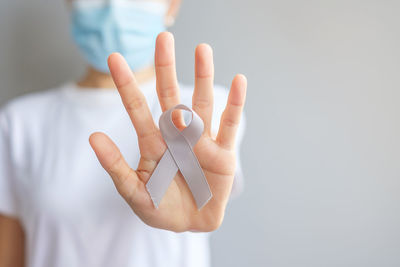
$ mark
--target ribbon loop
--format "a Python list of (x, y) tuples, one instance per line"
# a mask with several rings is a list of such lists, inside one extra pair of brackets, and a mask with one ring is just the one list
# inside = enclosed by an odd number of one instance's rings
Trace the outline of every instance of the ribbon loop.
[[(200, 138), (202, 134), (204, 127), (203, 121), (193, 110), (182, 104), (180, 104), (162, 113), (159, 121), (159, 125), (162, 136), (167, 145), (167, 149), (155, 169), (146, 185), (155, 206), (158, 207), (170, 184), (174, 178), (179, 169), (189, 187), (195, 200), (198, 209), (200, 209), (211, 199), (212, 195), (209, 185), (195, 154), (193, 148)], [(172, 112), (177, 109), (185, 110), (191, 112), (192, 119), (189, 125), (181, 131), (177, 129), (172, 120)]]

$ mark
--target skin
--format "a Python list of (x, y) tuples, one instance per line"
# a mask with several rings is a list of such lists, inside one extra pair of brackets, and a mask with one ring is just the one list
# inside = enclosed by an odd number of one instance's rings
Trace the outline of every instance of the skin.
[[(140, 90), (140, 84), (156, 76), (157, 86), (157, 93), (162, 110), (164, 111), (180, 103), (178, 82), (176, 77), (174, 39), (172, 33), (164, 32), (157, 37), (155, 56), (155, 66), (135, 73), (130, 70), (123, 57), (118, 53), (111, 54), (108, 60), (111, 75), (99, 72), (89, 66), (81, 81), (77, 82), (78, 86), (92, 88), (110, 88), (117, 87), (127, 112), (137, 133), (141, 157), (136, 170), (132, 169), (126, 162), (117, 147), (108, 136), (102, 133), (95, 133), (90, 136), (89, 141), (100, 163), (111, 177), (118, 191), (142, 221), (153, 227), (179, 232), (188, 231), (199, 231), (206, 232), (215, 230), (221, 225), (233, 182), (235, 170), (235, 139), (245, 100), (247, 84), (246, 78), (239, 74), (233, 79), (226, 107), (220, 120), (220, 127), (218, 133), (211, 133), (211, 121), (213, 109), (213, 87), (214, 71), (212, 49), (208, 44), (199, 44), (195, 50), (195, 87), (192, 99), (192, 109), (201, 116), (205, 126), (204, 131), (194, 150), (212, 191), (213, 197), (202, 209), (198, 210), (190, 191), (181, 174), (177, 173), (158, 209), (155, 208), (147, 191), (145, 185), (166, 149), (166, 145), (152, 117), (145, 99)], [(0, 215), (0, 267), (24, 267), (25, 239), (23, 227), (18, 219)], [(181, 0), (171, 0), (166, 18), (169, 22), (177, 15)], [(181, 130), (185, 127), (180, 111), (173, 113), (173, 122)]]
[[(133, 169), (127, 164), (116, 145), (104, 133), (95, 133), (90, 136), (90, 143), (104, 169), (110, 174), (118, 191), (134, 211), (144, 222), (150, 226), (178, 232), (189, 231), (213, 231), (219, 227), (223, 219), (225, 210), (231, 191), (235, 170), (235, 139), (245, 100), (246, 90), (246, 78), (242, 75), (237, 75), (233, 80), (226, 107), (220, 120), (220, 127), (215, 139), (211, 133), (211, 121), (213, 109), (213, 84), (214, 72), (212, 50), (207, 44), (199, 44), (195, 52), (195, 87), (192, 100), (193, 110), (198, 113), (204, 123), (204, 131), (194, 150), (212, 191), (213, 197), (202, 209), (198, 210), (191, 193), (180, 172), (178, 172), (157, 209), (153, 204), (145, 185), (166, 149), (166, 145), (153, 119), (145, 99), (135, 78), (122, 56), (116, 53), (111, 55), (108, 61), (111, 74), (119, 92), (126, 110), (130, 117), (137, 134), (141, 157), (137, 169)], [(167, 31), (159, 35), (156, 42), (155, 63), (158, 99), (162, 109), (164, 111), (180, 103), (178, 82), (176, 77), (174, 43), (173, 35)], [(181, 129), (185, 127), (180, 113), (176, 112), (173, 117), (174, 124)]]
[(0, 215), (0, 267), (24, 267), (24, 232), (22, 227), (18, 219), (13, 218)]

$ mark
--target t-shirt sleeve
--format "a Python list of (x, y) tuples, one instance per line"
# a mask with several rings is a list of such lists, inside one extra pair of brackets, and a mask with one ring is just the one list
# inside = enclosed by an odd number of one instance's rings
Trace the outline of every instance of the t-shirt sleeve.
[(17, 201), (15, 181), (12, 160), (10, 138), (10, 124), (5, 111), (0, 109), (0, 214), (3, 215), (13, 217), (18, 217), (17, 210)]

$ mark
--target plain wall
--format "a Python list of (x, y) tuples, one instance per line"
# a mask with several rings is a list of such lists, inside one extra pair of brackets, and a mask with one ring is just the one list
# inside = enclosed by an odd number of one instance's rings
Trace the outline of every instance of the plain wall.
[[(246, 110), (248, 128), (242, 148), (243, 167), (246, 179), (246, 189), (243, 196), (229, 204), (223, 226), (212, 237), (213, 266), (240, 266), (303, 267), (340, 266), (381, 267), (400, 266), (400, 29), (400, 0), (332, 0), (328, 1), (268, 0), (204, 0), (200, 1), (184, 0), (181, 14), (172, 30), (176, 37), (178, 74), (182, 82), (193, 82), (194, 47), (201, 42), (208, 42), (214, 47), (216, 82), (228, 86), (234, 75), (239, 72), (246, 74), (249, 81), (248, 98)], [(84, 69), (84, 63), (68, 36), (68, 18), (62, 0), (0, 0), (0, 104), (22, 94), (54, 87), (65, 81), (79, 77)]]

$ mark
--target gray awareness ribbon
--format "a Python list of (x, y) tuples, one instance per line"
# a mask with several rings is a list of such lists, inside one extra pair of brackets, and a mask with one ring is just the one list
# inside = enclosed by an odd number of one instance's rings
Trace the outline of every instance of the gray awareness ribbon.
[[(204, 126), (202, 119), (194, 111), (183, 104), (179, 104), (163, 113), (159, 120), (159, 127), (164, 140), (167, 145), (167, 149), (155, 169), (146, 185), (148, 191), (156, 208), (158, 207), (170, 184), (174, 178), (179, 169), (191, 191), (199, 210), (211, 199), (212, 195), (209, 185), (195, 154), (193, 148), (200, 138), (203, 132)], [(172, 120), (172, 112), (177, 109), (189, 111), (192, 115), (192, 119), (189, 125), (181, 131), (177, 129)]]

